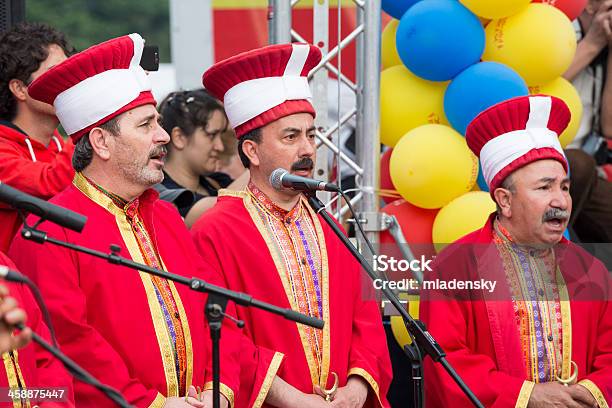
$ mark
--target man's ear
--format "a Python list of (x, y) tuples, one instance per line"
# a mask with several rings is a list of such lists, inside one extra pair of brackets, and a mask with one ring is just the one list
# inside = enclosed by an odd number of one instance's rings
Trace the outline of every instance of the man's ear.
[(510, 190), (500, 187), (495, 190), (493, 194), (495, 202), (500, 210), (502, 215), (507, 218), (511, 217), (512, 213), (511, 211), (512, 193)]
[(18, 79), (11, 79), (8, 84), (9, 89), (14, 96), (18, 101), (25, 102), (27, 95), (27, 87), (24, 82)]
[(172, 145), (172, 147), (178, 150), (183, 150), (187, 146), (188, 142), (188, 137), (184, 133), (179, 127), (175, 126), (170, 133), (170, 142)]
[(256, 166), (260, 166), (260, 159), (258, 153), (258, 143), (252, 140), (245, 140), (242, 144), (242, 148), (243, 152), (250, 161), (252, 165)]
[(88, 137), (91, 145), (96, 155), (105, 161), (110, 159), (110, 143), (112, 143), (111, 138), (116, 136), (113, 136), (108, 132), (98, 127), (94, 127), (89, 133), (90, 134), (82, 137)]

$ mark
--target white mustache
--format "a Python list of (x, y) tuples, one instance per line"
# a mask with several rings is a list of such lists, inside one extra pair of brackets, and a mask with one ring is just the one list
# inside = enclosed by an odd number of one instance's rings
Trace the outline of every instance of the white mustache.
[(570, 215), (568, 211), (559, 209), (558, 208), (554, 208), (547, 211), (546, 212), (543, 216), (543, 222), (549, 221), (553, 219), (559, 219), (564, 220), (564, 221), (568, 219)]

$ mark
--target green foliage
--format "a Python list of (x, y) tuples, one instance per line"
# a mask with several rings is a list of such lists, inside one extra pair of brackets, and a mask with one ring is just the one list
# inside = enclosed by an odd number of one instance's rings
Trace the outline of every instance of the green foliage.
[(47, 23), (64, 32), (77, 50), (82, 50), (96, 43), (115, 37), (136, 32), (142, 35), (148, 45), (158, 45), (160, 49), (160, 62), (170, 62), (169, 13), (169, 0), (146, 0), (142, 1), (130, 0), (26, 0), (26, 17), (28, 21), (38, 21)]

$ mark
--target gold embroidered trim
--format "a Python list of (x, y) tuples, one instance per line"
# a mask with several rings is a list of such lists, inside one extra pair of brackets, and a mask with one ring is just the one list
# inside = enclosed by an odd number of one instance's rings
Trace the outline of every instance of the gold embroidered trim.
[[(162, 359), (167, 387), (167, 397), (178, 396), (178, 391), (179, 387), (177, 377), (174, 354), (171, 339), (166, 326), (164, 315), (156, 295), (151, 275), (144, 272), (139, 272), (145, 290), (158, 343), (160, 350), (160, 355)], [(73, 183), (80, 191), (94, 202), (104, 208), (115, 216), (116, 222), (124, 242), (133, 261), (143, 263), (144, 261), (137, 242), (130, 225), (123, 211), (114, 204), (111, 199), (93, 187), (89, 183), (81, 173), (77, 172), (74, 178)], [(176, 298), (177, 305), (181, 298)]]
[(247, 191), (238, 191), (225, 189), (221, 189), (219, 190), (218, 191), (218, 197), (225, 196), (231, 197), (244, 198), (243, 199), (249, 195)]
[[(11, 352), (3, 353), (2, 357), (5, 369), (7, 376), (8, 384), (8, 388), (14, 390), (18, 390), (25, 389), (25, 383), (22, 382), (23, 387), (19, 386), (16, 370), (19, 370), (18, 365), (18, 355), (16, 350), (12, 350), (13, 356), (11, 356)], [(23, 404), (21, 403), (21, 399), (13, 397), (12, 402), (14, 408), (22, 408)], [(27, 407), (30, 407), (29, 400), (26, 399)]]
[(558, 287), (560, 305), (562, 321), (562, 335), (563, 339), (562, 352), (562, 357), (561, 378), (568, 379), (572, 374), (572, 366), (571, 362), (572, 346), (572, 329), (570, 304), (567, 286), (562, 275), (559, 267), (557, 267), (556, 276)]
[(349, 377), (352, 375), (357, 375), (361, 377), (369, 384), (371, 388), (375, 393), (380, 407), (384, 407), (380, 397), (380, 391), (378, 383), (375, 380), (366, 370), (358, 367), (354, 367), (349, 370), (347, 377)]
[[(193, 345), (187, 316), (179, 294), (173, 281), (168, 281), (169, 286), (171, 291), (180, 317), (182, 329), (184, 337), (186, 351), (185, 351), (187, 360), (186, 363), (186, 390), (188, 390), (193, 381)], [(160, 254), (159, 257), (164, 270), (168, 270)]]
[[(13, 349), (12, 354), (13, 352), (13, 358), (16, 372), (23, 389), (27, 389), (27, 385), (23, 376), (19, 363), (18, 351)], [(25, 398), (26, 403), (26, 407), (29, 408), (31, 407), (31, 403), (28, 397)]]
[(164, 405), (166, 401), (166, 398), (161, 394), (159, 393), (158, 392), (156, 397), (149, 406), (149, 408), (163, 408)]
[(520, 390), (515, 406), (515, 408), (526, 408), (528, 404), (532, 391), (536, 383), (529, 381), (524, 381)]
[(595, 383), (588, 379), (583, 379), (577, 383), (584, 387), (592, 394), (600, 408), (610, 408), (603, 394), (599, 388)]
[(263, 404), (272, 384), (284, 356), (281, 352), (276, 352), (270, 364), (258, 395), (254, 403), (253, 408), (260, 408)]
[(326, 323), (323, 329), (323, 339), (322, 362), (320, 380), (320, 386), (326, 388), (327, 381), (329, 374), (331, 352), (330, 339), (330, 326), (329, 289), (329, 265), (325, 239), (321, 224), (316, 214), (302, 194), (301, 196), (302, 204), (302, 208), (306, 208), (313, 222), (318, 238), (320, 248), (322, 271), (321, 293), (323, 305), (323, 314), (322, 318)]
[[(222, 382), (220, 382), (220, 393), (228, 400), (230, 408), (233, 408), (235, 399), (233, 390)], [(206, 390), (212, 390), (213, 388), (213, 383), (214, 382), (210, 381), (206, 383), (205, 382), (203, 389)]]

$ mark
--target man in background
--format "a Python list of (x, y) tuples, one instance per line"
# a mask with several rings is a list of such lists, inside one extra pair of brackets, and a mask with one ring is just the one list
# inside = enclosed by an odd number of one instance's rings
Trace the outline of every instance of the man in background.
[[(0, 36), (0, 181), (34, 196), (44, 199), (50, 198), (65, 188), (71, 182), (74, 172), (70, 164), (74, 146), (70, 141), (64, 142), (57, 129), (59, 123), (53, 106), (34, 100), (28, 93), (28, 85), (46, 71), (63, 60), (74, 51), (62, 33), (47, 25), (36, 23), (22, 23), (12, 28)], [(0, 251), (6, 252), (21, 223), (18, 213), (4, 204), (0, 204)]]

